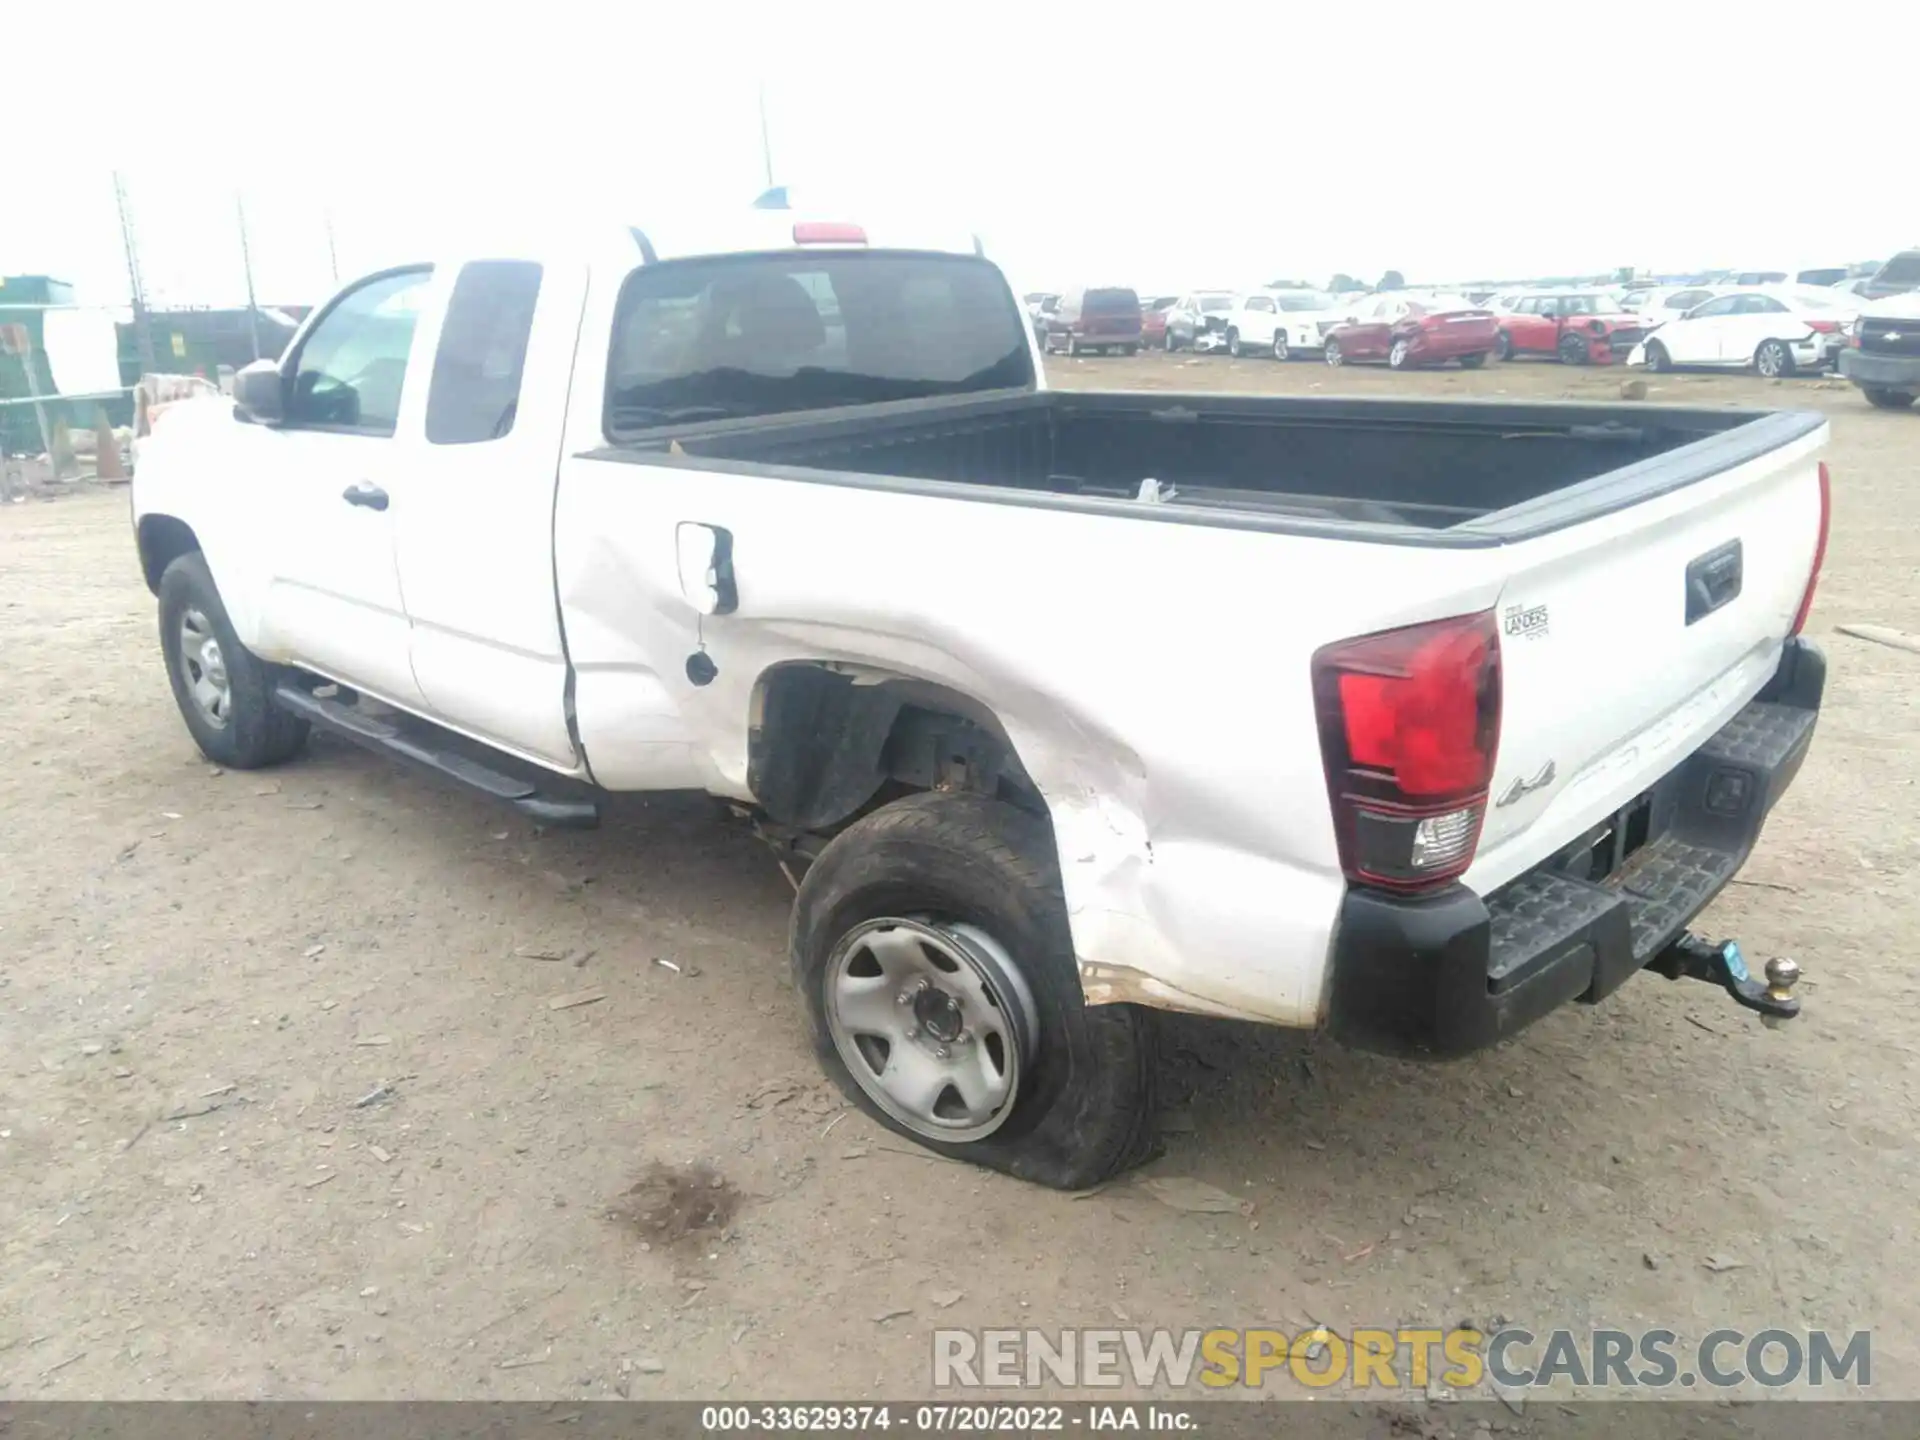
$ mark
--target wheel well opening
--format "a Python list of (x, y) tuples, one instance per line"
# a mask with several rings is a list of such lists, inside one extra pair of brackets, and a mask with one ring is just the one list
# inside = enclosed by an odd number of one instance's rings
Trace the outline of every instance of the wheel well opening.
[(158, 514), (141, 517), (137, 533), (137, 545), (144, 578), (149, 590), (157, 594), (161, 578), (170, 564), (182, 555), (201, 549), (196, 535), (186, 523), (174, 517)]
[(982, 794), (1002, 799), (1045, 817), (1047, 810), (993, 712), (957, 691), (907, 677), (807, 663), (779, 666), (763, 676), (756, 693), (749, 743), (749, 785), (768, 819), (799, 832), (833, 832), (874, 808), (906, 794), (933, 790)]

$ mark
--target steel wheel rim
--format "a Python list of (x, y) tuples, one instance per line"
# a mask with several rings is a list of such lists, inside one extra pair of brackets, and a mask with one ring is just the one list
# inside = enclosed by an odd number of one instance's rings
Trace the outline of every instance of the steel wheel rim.
[(1274, 358), (1279, 361), (1285, 361), (1288, 357), (1289, 349), (1287, 339), (1282, 335), (1276, 335), (1273, 345)]
[(206, 614), (199, 609), (190, 607), (182, 613), (179, 626), (179, 670), (189, 695), (202, 717), (214, 727), (224, 729), (229, 722), (232, 703), (231, 681), (221, 645)]
[(1015, 1109), (1024, 1067), (1029, 1063), (1037, 1035), (1032, 997), (1010, 955), (978, 927), (919, 918), (883, 917), (856, 926), (837, 944), (826, 965), (824, 997), (829, 1034), (843, 1063), (866, 1095), (885, 1113), (923, 1138), (955, 1143), (974, 1142), (995, 1133)]
[(1773, 342), (1769, 342), (1761, 347), (1758, 359), (1758, 367), (1762, 375), (1768, 378), (1777, 378), (1781, 369), (1778, 348)]
[(1395, 341), (1390, 349), (1389, 360), (1391, 368), (1404, 368), (1408, 352), (1405, 341)]

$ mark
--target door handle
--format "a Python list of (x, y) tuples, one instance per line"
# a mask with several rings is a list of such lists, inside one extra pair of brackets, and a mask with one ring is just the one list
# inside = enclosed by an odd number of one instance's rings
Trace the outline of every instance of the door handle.
[(341, 497), (349, 504), (384, 512), (389, 507), (389, 495), (384, 489), (366, 482), (360, 482), (347, 488)]

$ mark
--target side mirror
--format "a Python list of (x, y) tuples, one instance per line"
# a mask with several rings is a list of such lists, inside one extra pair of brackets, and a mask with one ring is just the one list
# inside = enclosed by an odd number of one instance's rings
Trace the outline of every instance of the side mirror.
[(240, 417), (251, 422), (266, 425), (278, 425), (285, 417), (285, 381), (276, 361), (263, 359), (252, 362), (235, 373), (233, 381), (233, 394)]

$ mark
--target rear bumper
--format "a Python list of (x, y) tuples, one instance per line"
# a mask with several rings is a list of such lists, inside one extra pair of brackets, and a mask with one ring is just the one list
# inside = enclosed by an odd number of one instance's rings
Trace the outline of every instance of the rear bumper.
[(1489, 331), (1484, 333), (1462, 334), (1442, 332), (1438, 336), (1417, 332), (1410, 338), (1410, 355), (1419, 362), (1455, 359), (1463, 355), (1491, 353), (1495, 345), (1495, 332)]
[(1654, 959), (1726, 885), (1750, 853), (1767, 814), (1796, 775), (1808, 751), (1824, 689), (1825, 661), (1817, 646), (1790, 638), (1775, 677), (1753, 702), (1655, 787), (1645, 799), (1650, 838), (1600, 881), (1585, 880), (1564, 854), (1483, 898), (1460, 885), (1416, 899), (1351, 888), (1343, 903), (1332, 955), (1331, 1034), (1356, 1048), (1435, 1059), (1459, 1056), (1491, 1046), (1570, 1000), (1597, 1002)]
[(1858, 384), (1920, 391), (1920, 356), (1890, 355), (1855, 349), (1841, 349), (1838, 363), (1840, 374)]

